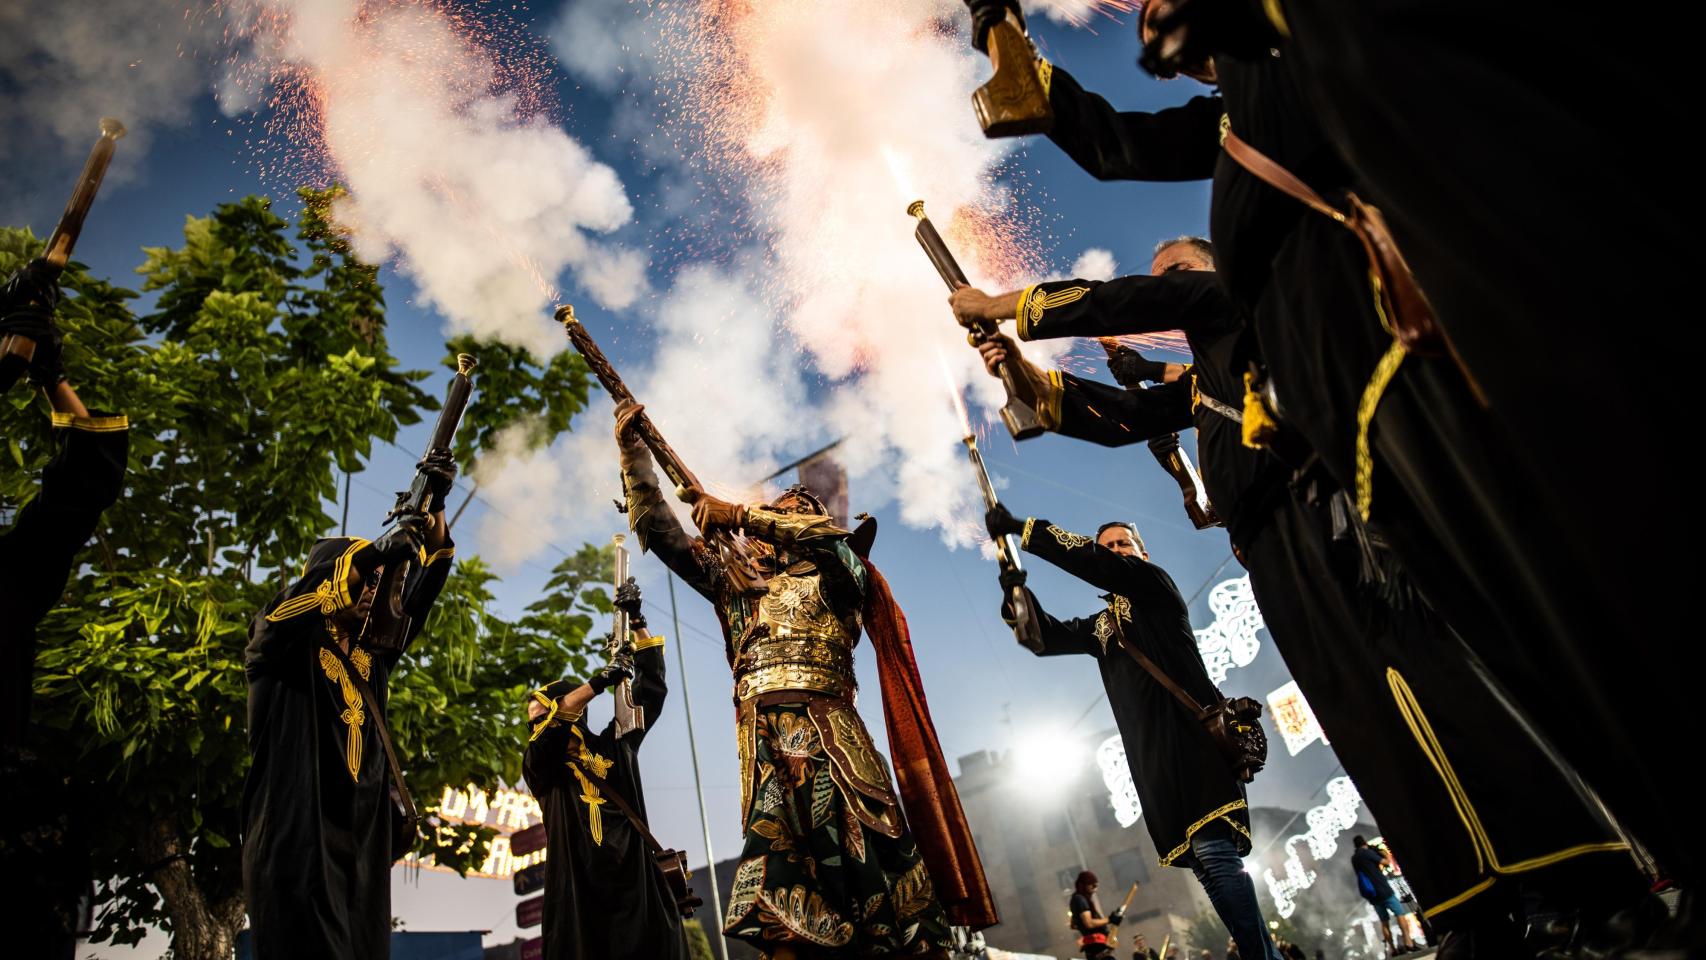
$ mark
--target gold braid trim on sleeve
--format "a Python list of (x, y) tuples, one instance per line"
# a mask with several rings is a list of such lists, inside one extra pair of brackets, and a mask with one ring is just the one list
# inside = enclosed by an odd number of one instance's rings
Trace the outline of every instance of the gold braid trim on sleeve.
[(1036, 518), (1032, 517), (1028, 517), (1025, 521), (1021, 537), (1020, 544), (1021, 549), (1028, 549)]
[[(1037, 59), (1037, 66), (1038, 78), (1046, 98), (1051, 94), (1053, 67), (1052, 62), (1040, 56)], [(1265, 2), (1277, 8), (1277, 0), (1265, 0)]]
[(1039, 421), (1046, 430), (1058, 431), (1062, 421), (1062, 407), (1065, 390), (1064, 378), (1061, 371), (1052, 369), (1047, 372), (1045, 381), (1040, 385), (1040, 396), (1037, 410)]
[(634, 648), (636, 652), (643, 650), (664, 646), (666, 639), (664, 635), (651, 635), (636, 642)]
[(1029, 311), (1027, 309), (1027, 303), (1038, 285), (1032, 284), (1022, 291), (1016, 305), (1015, 316), (1017, 336), (1021, 341), (1030, 339)]
[(54, 411), (51, 415), (51, 425), (56, 428), (67, 428), (90, 432), (122, 432), (128, 430), (128, 419), (126, 415), (85, 417)]

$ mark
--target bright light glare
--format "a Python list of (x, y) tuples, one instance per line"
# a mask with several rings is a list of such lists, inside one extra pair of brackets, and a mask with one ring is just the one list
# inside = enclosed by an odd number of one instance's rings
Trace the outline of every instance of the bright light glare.
[(1030, 793), (1052, 795), (1076, 780), (1084, 765), (1083, 748), (1068, 736), (1036, 734), (1020, 739), (1010, 752), (1008, 761), (1016, 776)]

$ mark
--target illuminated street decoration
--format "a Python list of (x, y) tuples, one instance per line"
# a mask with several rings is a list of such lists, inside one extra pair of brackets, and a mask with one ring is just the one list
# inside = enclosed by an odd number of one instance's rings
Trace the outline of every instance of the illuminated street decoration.
[(1296, 908), (1295, 894), (1313, 885), (1318, 875), (1313, 869), (1305, 868), (1297, 851), (1298, 843), (1307, 843), (1313, 860), (1317, 863), (1330, 859), (1338, 850), (1338, 835), (1355, 824), (1361, 799), (1349, 777), (1339, 777), (1327, 782), (1328, 803), (1307, 810), (1305, 818), (1309, 828), (1306, 833), (1291, 836), (1283, 843), (1286, 854), (1284, 878), (1276, 877), (1272, 869), (1264, 870), (1263, 877), (1274, 900), (1276, 911), (1281, 919), (1290, 917)]
[(1122, 827), (1129, 827), (1141, 817), (1142, 808), (1129, 767), (1121, 737), (1117, 735), (1107, 739), (1097, 748), (1095, 756), (1117, 820)]
[[(544, 849), (525, 856), (516, 856), (510, 853), (509, 835), (543, 821), (538, 800), (529, 794), (507, 788), (488, 790), (469, 785), (463, 789), (446, 787), (433, 814), (443, 825), (470, 825), (491, 827), (499, 832), (489, 843), (486, 857), (479, 867), (468, 872), (467, 876), (500, 879), (507, 878), (520, 869), (545, 860)], [(427, 869), (449, 872), (449, 868), (438, 866), (430, 856), (425, 858), (412, 853), (405, 859), (410, 865)]]
[(1256, 603), (1248, 576), (1222, 581), (1209, 592), (1208, 605), (1215, 619), (1208, 627), (1194, 631), (1200, 655), (1210, 677), (1217, 684), (1223, 681), (1231, 668), (1248, 666), (1257, 656), (1260, 645), (1256, 635), (1266, 624)]
[(1289, 755), (1295, 756), (1310, 744), (1318, 740), (1324, 744), (1328, 742), (1318, 721), (1296, 682), (1291, 681), (1270, 693), (1266, 698), (1274, 724), (1284, 739)]

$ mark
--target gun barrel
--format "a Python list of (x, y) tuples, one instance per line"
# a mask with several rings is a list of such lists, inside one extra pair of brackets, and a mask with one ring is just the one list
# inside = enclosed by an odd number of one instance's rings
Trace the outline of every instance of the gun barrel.
[(113, 118), (103, 118), (100, 123), (101, 134), (91, 150), (69, 201), (48, 241), (43, 258), (57, 270), (63, 270), (69, 262), (74, 247), (86, 218), (101, 185), (113, 154), (116, 140), (124, 136), (126, 131), (122, 123)]
[(957, 261), (924, 211), (923, 200), (917, 200), (908, 206), (908, 212), (918, 220), (913, 234), (950, 291), (969, 283)]
[[(555, 317), (562, 325), (569, 339), (609, 395), (617, 402), (636, 402), (633, 395), (585, 328), (575, 316), (572, 305), (564, 304), (555, 311)], [(678, 498), (690, 504), (697, 499), (704, 488), (660, 433), (647, 415), (643, 413), (634, 421), (634, 427), (665, 473), (675, 485)]]

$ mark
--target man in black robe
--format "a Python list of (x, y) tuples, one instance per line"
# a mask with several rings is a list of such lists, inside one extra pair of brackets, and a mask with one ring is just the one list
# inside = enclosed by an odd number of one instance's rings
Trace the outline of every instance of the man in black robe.
[[(1105, 524), (1093, 539), (1033, 517), (1020, 522), (998, 504), (986, 517), (991, 537), (1018, 533), (1022, 548), (1105, 591), (1106, 609), (1092, 616), (1060, 621), (1029, 596), (1042, 628), (1043, 656), (1082, 654), (1096, 658), (1143, 809), (1143, 818), (1160, 856), (1160, 865), (1192, 869), (1243, 954), (1256, 960), (1278, 960), (1242, 858), (1251, 851), (1248, 805), (1243, 789), (1202, 724), (1121, 647), (1129, 641), (1201, 705), (1215, 704), (1220, 698), (1199, 657), (1185, 603), (1169, 574), (1149, 561), (1134, 529), (1125, 523)], [(1003, 601), (1003, 619), (1014, 619)]]
[[(529, 741), (522, 766), (527, 785), (540, 803), (547, 834), (547, 859), (543, 924), (545, 960), (685, 960), (687, 952), (679, 910), (647, 842), (609, 793), (616, 790), (641, 818), (647, 817), (637, 755), (643, 739), (666, 697), (664, 638), (647, 633), (637, 588), (631, 579), (618, 594), (617, 604), (627, 610), (634, 637), (632, 661), (623, 657), (595, 672), (585, 683), (561, 679), (534, 693), (529, 702)], [(597, 695), (631, 675), (633, 699), (648, 723), (619, 734), (614, 718), (598, 733), (584, 722), (585, 708)]]
[[(1687, 89), (1675, 73), (1634, 97), (1606, 78), (1662, 75), (1671, 62), (1613, 44), (1588, 65), (1554, 53), (1575, 38), (1579, 18), (1537, 3), (1489, 6), (1433, 0), (1383, 0), (1349, 9), (1303, 0), (1265, 6), (1193, 1), (1158, 5), (1156, 20), (1188, 27), (1185, 50), (1223, 62), (1274, 46), (1292, 63), (1311, 123), (1320, 122), (1362, 193), (1380, 206), (1435, 308), (1452, 350), (1486, 403), (1465, 418), (1455, 385), (1423, 382), (1438, 371), (1401, 371), (1382, 406), (1374, 441), (1395, 451), (1383, 464), (1417, 493), (1415, 519), (1389, 517), (1398, 536), (1427, 525), (1441, 569), (1419, 572), (1447, 604), (1509, 623), (1513, 659), (1500, 678), (1668, 871), (1684, 881), (1700, 873), (1699, 845), (1673, 811), (1692, 802), (1687, 778), (1669, 776), (1671, 741), (1652, 732), (1689, 723), (1680, 706), (1688, 698), (1670, 638), (1687, 628), (1672, 604), (1634, 600), (1660, 591), (1691, 546), (1681, 525), (1651, 521), (1645, 506), (1685, 500), (1678, 429), (1686, 429), (1687, 350), (1661, 350), (1647, 363), (1606, 365), (1598, 348), (1611, 317), (1672, 315), (1688, 298), (1677, 270), (1647, 269), (1637, 284), (1615, 269), (1581, 269), (1583, 251), (1607, 249), (1609, 238), (1635, 237), (1661, 257), (1700, 247), (1676, 186), (1648, 169)], [(1618, 449), (1642, 451), (1638, 462), (1581, 444), (1594, 437), (1616, 437)], [(1568, 403), (1585, 382), (1594, 384), (1592, 402)], [(1294, 298), (1293, 312), (1320, 309), (1321, 302)], [(1547, 676), (1545, 687), (1524, 685), (1523, 676)]]
[(1250, 314), (1281, 419), (1297, 430), (1339, 489), (1353, 492), (1372, 529), (1391, 542), (1413, 580), (1525, 716), (1661, 862), (1674, 868), (1693, 861), (1695, 845), (1674, 812), (1691, 802), (1684, 778), (1666, 775), (1673, 767), (1670, 740), (1653, 732), (1687, 725), (1681, 706), (1690, 700), (1666, 632), (1630, 629), (1627, 592), (1609, 598), (1601, 569), (1611, 556), (1584, 563), (1576, 536), (1562, 531), (1581, 514), (1556, 512), (1536, 492), (1554, 479), (1535, 474), (1504, 426), (1486, 415), (1454, 357), (1403, 354), (1375, 305), (1367, 254), (1350, 231), (1255, 177), (1218, 148), (1227, 128), (1341, 208), (1355, 178), (1316, 121), (1291, 56), (1259, 46), (1195, 64), (1184, 72), (1219, 86), (1222, 94), (1151, 114), (1119, 112), (1057, 67), (1045, 68), (1056, 119), (1050, 137), (1087, 171), (1103, 179), (1181, 180), (1214, 178), (1211, 225), (1220, 272), (1234, 298)]
[(27, 373), (29, 385), (40, 390), (49, 404), (55, 456), (44, 466), (38, 491), (12, 515), (11, 525), (0, 532), (0, 785), (8, 795), (30, 797), (32, 801), (0, 830), (0, 857), (8, 874), (21, 879), (9, 903), (18, 922), (8, 930), (9, 941), (19, 955), (67, 960), (75, 953), (75, 934), (80, 924), (79, 900), (89, 890), (88, 863), (79, 838), (82, 801), (63, 776), (25, 745), (29, 728), (38, 623), (60, 601), (77, 556), (95, 530), (104, 511), (116, 502), (122, 490), (128, 452), (128, 418), (90, 411), (65, 379), (61, 336), (52, 318), (60, 290), (32, 264), (19, 271), (0, 292), (0, 340), (13, 333), (28, 335), (37, 345)]
[[(968, 288), (955, 293), (956, 308), (978, 320), (1016, 312), (1018, 329), (1024, 339), (1120, 335), (1182, 329), (1194, 352), (1189, 392), (1169, 386), (1129, 392), (1030, 365), (1001, 337), (980, 348), (990, 366), (1005, 359), (1039, 388), (1044, 422), (1058, 433), (1115, 447), (1173, 431), (1194, 411), (1205, 483), (1249, 577), (1276, 646), (1332, 738), (1333, 746), (1383, 830), (1417, 852), (1407, 874), (1425, 902), (1439, 910), (1472, 889), (1480, 903), (1436, 915), (1438, 929), (1481, 929), (1490, 950), (1496, 933), (1513, 953), (1515, 928), (1487, 920), (1517, 908), (1518, 872), (1500, 869), (1571, 849), (1583, 860), (1521, 870), (1528, 890), (1547, 894), (1550, 908), (1628, 903), (1642, 888), (1620, 839), (1486, 682), (1481, 668), (1451, 629), (1416, 595), (1390, 549), (1362, 526), (1348, 500), (1290, 432), (1267, 450), (1252, 450), (1240, 441), (1242, 410), (1216, 397), (1238, 397), (1240, 373), (1258, 358), (1236, 307), (1214, 280), (1206, 241), (1165, 242), (1155, 257), (1154, 274), (1107, 281), (1061, 280), (990, 298)], [(1450, 771), (1424, 780), (1413, 773), (1432, 766)], [(1280, 459), (1282, 451), (1302, 466), (1295, 470)], [(1551, 798), (1538, 811), (1529, 797)]]
[[(432, 478), (433, 499), (426, 516), (406, 515), (375, 541), (345, 537), (322, 539), (311, 549), (302, 576), (267, 605), (252, 622), (244, 661), (249, 687), (248, 736), (252, 759), (244, 794), (243, 876), (255, 960), (383, 960), (390, 955), (390, 867), (406, 851), (393, 848), (396, 825), (390, 768), (377, 729), (384, 716), (370, 716), (357, 679), (369, 689), (381, 713), (386, 708), (389, 675), (420, 631), (449, 574), (454, 550), (443, 516), (443, 498), (454, 480), (455, 464), (447, 455), (432, 454), (420, 465)], [(406, 637), (370, 638), (363, 629), (385, 566), (405, 562), (414, 565), (403, 587), (403, 609), (411, 619)]]

